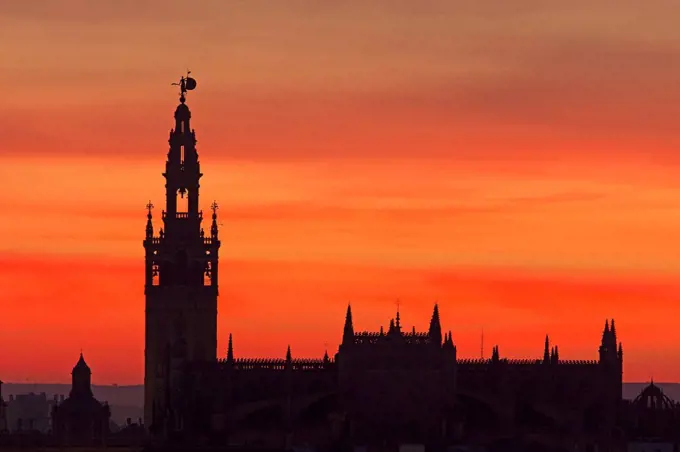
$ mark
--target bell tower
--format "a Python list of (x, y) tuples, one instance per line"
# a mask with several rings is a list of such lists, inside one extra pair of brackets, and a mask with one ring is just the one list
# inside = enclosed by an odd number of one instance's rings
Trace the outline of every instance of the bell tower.
[(165, 208), (161, 213), (162, 226), (156, 235), (153, 223), (153, 204), (149, 203), (145, 238), (143, 242), (145, 253), (145, 394), (144, 421), (146, 428), (159, 434), (175, 416), (170, 397), (171, 347), (180, 340), (186, 345), (184, 357), (187, 361), (215, 361), (217, 357), (218, 252), (220, 247), (217, 222), (217, 203), (212, 204), (212, 223), (208, 235), (202, 227), (203, 212), (199, 210), (200, 166), (194, 130), (190, 128), (191, 113), (186, 103), (186, 92), (196, 88), (196, 81), (188, 75), (175, 84), (180, 87), (180, 102), (174, 114), (175, 126), (170, 132), (168, 153), (164, 173), (166, 192)]

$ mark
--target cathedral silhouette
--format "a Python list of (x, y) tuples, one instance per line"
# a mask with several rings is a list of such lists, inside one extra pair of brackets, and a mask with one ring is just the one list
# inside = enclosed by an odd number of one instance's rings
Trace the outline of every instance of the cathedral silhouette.
[(210, 230), (203, 231), (203, 212), (198, 208), (201, 171), (186, 93), (197, 85), (189, 75), (180, 81), (180, 102), (175, 111), (164, 175), (166, 183), (165, 207), (161, 215), (162, 226), (156, 233), (153, 223), (153, 205), (149, 201), (145, 241), (145, 425), (157, 441), (283, 444), (354, 444), (417, 443), (437, 446), (477, 443), (521, 435), (537, 435), (554, 444), (568, 442), (582, 450), (607, 450), (618, 440), (617, 425), (622, 406), (623, 351), (613, 320), (606, 321), (598, 350), (595, 343), (592, 351), (600, 357), (591, 361), (566, 361), (559, 358), (559, 351), (546, 336), (542, 358), (521, 360), (504, 359), (495, 345), (491, 359), (459, 359), (451, 330), (444, 333), (436, 303), (426, 332), (402, 331), (399, 311), (386, 329), (378, 332), (355, 332), (352, 308), (348, 305), (341, 343), (335, 356), (316, 359), (297, 359), (289, 347), (281, 359), (238, 358), (231, 334), (226, 357), (217, 356), (218, 269), (220, 244), (216, 205), (213, 201)]

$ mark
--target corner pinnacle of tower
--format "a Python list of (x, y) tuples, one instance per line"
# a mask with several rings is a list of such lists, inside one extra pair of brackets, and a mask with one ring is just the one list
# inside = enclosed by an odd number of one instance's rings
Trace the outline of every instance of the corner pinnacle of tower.
[(234, 359), (233, 346), (232, 333), (230, 333), (229, 336), (228, 344), (227, 357), (227, 362), (232, 363), (233, 363)]
[(431, 319), (429, 328), (428, 333), (431, 339), (441, 345), (442, 340), (442, 336), (440, 316), (439, 312), (438, 303), (435, 303)]

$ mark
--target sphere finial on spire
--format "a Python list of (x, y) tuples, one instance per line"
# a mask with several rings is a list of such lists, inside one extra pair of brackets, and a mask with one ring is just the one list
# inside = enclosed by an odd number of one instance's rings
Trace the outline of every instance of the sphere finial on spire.
[(216, 219), (217, 215), (216, 213), (219, 208), (219, 206), (216, 201), (213, 201), (213, 202), (210, 207), (213, 213), (212, 216), (213, 219)]
[(155, 206), (153, 205), (151, 201), (149, 201), (146, 206), (145, 206), (148, 211), (148, 212), (147, 216), (149, 220), (150, 219), (152, 218), (152, 210)]

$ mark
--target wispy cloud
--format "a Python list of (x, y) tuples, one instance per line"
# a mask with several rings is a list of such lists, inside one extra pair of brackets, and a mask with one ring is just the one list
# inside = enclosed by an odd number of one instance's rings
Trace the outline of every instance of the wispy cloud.
[[(572, 2), (565, 6), (524, 0), (511, 6), (501, 2), (424, 2), (416, 6), (403, 2), (346, 2), (341, 5), (304, 1), (273, 5), (269, 2), (202, 2), (200, 7), (188, 8), (181, 2), (140, 2), (133, 9), (112, 1), (88, 2), (74, 0), (63, 2), (41, 2), (41, 8), (28, 8), (19, 1), (5, 1), (1, 18), (7, 38), (15, 43), (4, 57), (14, 82), (2, 106), (11, 120), (21, 106), (30, 108), (20, 119), (3, 125), (5, 136), (15, 134), (2, 152), (45, 152), (48, 140), (64, 142), (62, 153), (130, 152), (151, 147), (167, 129), (172, 108), (170, 78), (177, 76), (177, 55), (184, 55), (199, 77), (200, 93), (191, 101), (196, 110), (201, 141), (221, 154), (255, 158), (409, 156), (445, 156), (468, 152), (576, 151), (608, 153), (617, 149), (647, 153), (676, 144), (673, 120), (679, 114), (680, 92), (673, 77), (679, 68), (680, 34), (670, 18), (679, 7), (666, 1), (647, 2), (644, 12), (631, 2)], [(78, 132), (72, 141), (63, 131), (68, 128)]]

